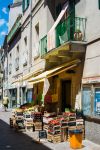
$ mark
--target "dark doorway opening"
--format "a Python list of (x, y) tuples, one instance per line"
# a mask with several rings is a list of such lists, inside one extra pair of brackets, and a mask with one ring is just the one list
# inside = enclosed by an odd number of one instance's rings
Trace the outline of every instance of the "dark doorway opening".
[(65, 110), (65, 108), (71, 108), (71, 80), (63, 80), (62, 83), (62, 89), (61, 93), (62, 97), (62, 106), (61, 107), (63, 113)]

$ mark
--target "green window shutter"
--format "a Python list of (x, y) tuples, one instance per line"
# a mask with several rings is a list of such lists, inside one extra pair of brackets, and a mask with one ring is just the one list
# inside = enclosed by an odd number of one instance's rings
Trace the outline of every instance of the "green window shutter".
[(98, 0), (98, 6), (100, 10), (100, 0)]

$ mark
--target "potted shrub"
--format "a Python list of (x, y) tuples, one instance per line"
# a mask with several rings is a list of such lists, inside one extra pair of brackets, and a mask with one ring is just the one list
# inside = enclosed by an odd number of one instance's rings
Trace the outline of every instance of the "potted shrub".
[(82, 37), (83, 37), (82, 33), (80, 29), (77, 29), (74, 34), (74, 39), (77, 41), (82, 41)]

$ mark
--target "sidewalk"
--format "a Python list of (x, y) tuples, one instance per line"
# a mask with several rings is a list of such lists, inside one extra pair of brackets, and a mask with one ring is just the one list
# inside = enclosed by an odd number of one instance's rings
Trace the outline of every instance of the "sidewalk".
[[(66, 141), (67, 142), (63, 142), (54, 144), (50, 142), (47, 141), (47, 138), (46, 140), (44, 139), (45, 140), (40, 140), (41, 143), (46, 146), (52, 150), (72, 150), (70, 147), (70, 143)], [(94, 143), (88, 140), (83, 140), (82, 143), (82, 148), (79, 150), (100, 150), (100, 145)], [(23, 133), (26, 134), (32, 138), (33, 140), (38, 141), (39, 141), (38, 136), (38, 131), (34, 132), (32, 132), (28, 131), (28, 132)]]
[[(47, 139), (45, 140), (41, 140), (40, 143), (41, 143), (46, 147), (47, 147), (51, 150), (72, 150), (70, 147), (70, 143), (66, 141), (66, 142), (59, 143), (55, 144), (52, 143), (47, 141)], [(100, 150), (100, 145), (98, 145), (92, 142), (87, 140), (83, 140), (82, 147), (80, 150)], [(38, 138), (38, 131), (34, 132), (28, 131), (29, 132), (24, 132), (22, 133), (24, 137), (26, 135), (29, 137), (33, 144), (33, 150), (34, 148), (34, 144), (39, 146), (40, 145), (39, 142), (35, 142), (35, 141), (39, 141)], [(11, 115), (11, 113), (10, 109), (6, 112), (5, 112), (2, 110), (0, 110), (0, 119), (4, 121), (5, 123), (9, 124), (9, 118)], [(12, 130), (13, 130), (15, 129), (10, 129), (9, 134), (12, 134)], [(16, 136), (20, 133), (16, 133), (15, 136)]]

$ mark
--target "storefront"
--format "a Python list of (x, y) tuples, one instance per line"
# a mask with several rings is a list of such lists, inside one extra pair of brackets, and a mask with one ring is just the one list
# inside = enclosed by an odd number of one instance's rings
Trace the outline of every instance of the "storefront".
[(100, 115), (100, 86), (96, 84), (90, 85), (92, 84), (88, 85), (84, 85), (83, 87), (82, 98), (82, 106), (84, 115), (92, 116), (99, 117)]
[(100, 54), (99, 56), (100, 50), (100, 41), (98, 40), (99, 41), (94, 41), (87, 45), (86, 52), (84, 67), (83, 71), (82, 84), (82, 106), (84, 115), (86, 119), (85, 123), (86, 131), (85, 129), (86, 137), (86, 138), (96, 143), (100, 144), (100, 66), (99, 68), (100, 60)]
[(85, 125), (86, 129), (85, 130), (86, 134), (86, 138), (90, 140), (99, 144), (100, 142), (100, 128), (99, 130), (100, 126), (100, 81), (99, 83), (100, 77), (91, 77), (89, 78), (83, 78), (82, 81), (83, 82), (82, 89), (82, 107), (83, 113), (85, 117), (86, 121), (85, 120)]
[(77, 62), (75, 59), (75, 61), (68, 63), (62, 65), (53, 69), (46, 71), (39, 75), (29, 80), (30, 83), (33, 84), (33, 100), (37, 102), (35, 103), (39, 104), (40, 101), (45, 104), (46, 109), (50, 112), (57, 111), (59, 108), (59, 111), (64, 112), (66, 108), (73, 109), (75, 108), (75, 102), (76, 96), (78, 92), (81, 88), (81, 83), (82, 71), (83, 67), (79, 60)]

